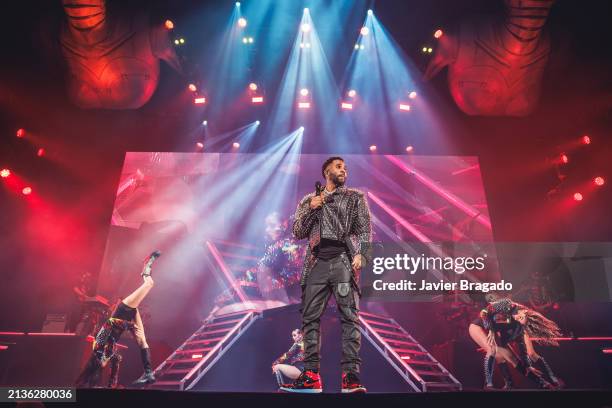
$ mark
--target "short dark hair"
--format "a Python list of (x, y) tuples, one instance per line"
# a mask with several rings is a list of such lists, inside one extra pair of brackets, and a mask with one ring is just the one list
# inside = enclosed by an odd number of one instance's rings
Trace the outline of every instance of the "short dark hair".
[(325, 179), (325, 171), (328, 166), (335, 160), (340, 160), (344, 162), (344, 160), (342, 157), (336, 156), (332, 156), (334, 157), (330, 157), (323, 163), (322, 168), (322, 174)]

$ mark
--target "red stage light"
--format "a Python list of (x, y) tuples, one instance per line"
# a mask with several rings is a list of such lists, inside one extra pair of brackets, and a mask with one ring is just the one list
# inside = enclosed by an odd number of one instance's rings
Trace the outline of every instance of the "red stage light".
[(199, 98), (195, 98), (194, 101), (195, 104), (205, 104), (206, 102), (206, 98), (204, 97), (197, 97)]
[(5, 168), (5, 169), (0, 170), (0, 177), (5, 178), (9, 177), (11, 173), (10, 170)]
[(257, 97), (252, 97), (252, 103), (255, 104), (259, 104), (264, 102), (264, 100), (263, 96), (255, 96)]
[(241, 145), (237, 142), (234, 142), (232, 146), (233, 146), (234, 149), (238, 149), (240, 146)]
[(25, 195), (29, 195), (33, 192), (32, 191), (31, 187), (27, 186), (29, 187), (26, 187), (22, 189), (22, 193)]
[(249, 85), (249, 89), (252, 91), (256, 91), (258, 88), (257, 84), (255, 83), (250, 83)]
[(26, 132), (25, 129), (21, 128), (17, 130), (16, 135), (18, 138), (22, 138), (25, 137)]
[(309, 109), (311, 106), (310, 102), (299, 102), (298, 104), (298, 108), (303, 109)]
[(443, 31), (440, 29), (439, 29), (434, 32), (434, 36), (437, 40), (438, 39), (443, 36)]
[(583, 199), (583, 195), (581, 193), (577, 192), (575, 194), (574, 192), (573, 199), (576, 201), (582, 201)]
[(562, 153), (564, 154), (561, 154), (560, 159), (561, 163), (566, 164), (569, 162), (569, 158), (566, 154)]
[(40, 157), (44, 156), (45, 154), (45, 149), (43, 148), (39, 148), (37, 152), (37, 156)]
[(353, 109), (353, 105), (350, 103), (342, 102), (341, 104), (341, 108), (345, 110), (351, 110)]
[(409, 98), (411, 99), (415, 99), (417, 95), (416, 91), (411, 91), (409, 94)]
[(581, 140), (582, 144), (587, 145), (589, 145), (591, 142), (591, 140), (589, 136), (586, 135), (581, 138)]
[(604, 185), (605, 181), (603, 177), (598, 176), (593, 179), (593, 181), (596, 186), (600, 186)]
[(204, 148), (204, 144), (201, 142), (197, 142), (196, 145), (198, 149), (202, 149)]
[(399, 107), (400, 110), (403, 111), (410, 111), (411, 108), (410, 105), (406, 104), (400, 104)]
[(171, 20), (167, 19), (164, 24), (165, 28), (169, 30), (172, 30), (174, 28), (174, 24)]
[(191, 83), (188, 85), (188, 89), (193, 92), (197, 91), (197, 86), (195, 84)]
[(410, 145), (406, 147), (406, 152), (411, 153), (409, 152), (413, 152), (414, 149), (412, 145)]
[(377, 150), (377, 146), (375, 145), (371, 145), (369, 148), (369, 150), (373, 152)]

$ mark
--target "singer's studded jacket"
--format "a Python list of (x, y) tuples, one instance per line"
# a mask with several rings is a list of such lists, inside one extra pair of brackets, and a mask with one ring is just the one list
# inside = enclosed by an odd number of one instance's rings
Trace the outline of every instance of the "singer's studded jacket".
[(336, 188), (333, 194), (328, 195), (322, 207), (314, 210), (310, 208), (310, 200), (316, 195), (312, 193), (305, 196), (300, 202), (296, 210), (293, 226), (293, 233), (296, 239), (310, 239), (302, 272), (301, 285), (305, 285), (308, 274), (314, 265), (315, 259), (313, 252), (314, 248), (320, 243), (321, 238), (343, 241), (347, 244), (351, 259), (357, 254), (362, 254), (362, 266), (367, 262), (372, 236), (370, 211), (364, 193), (356, 189), (344, 187)]

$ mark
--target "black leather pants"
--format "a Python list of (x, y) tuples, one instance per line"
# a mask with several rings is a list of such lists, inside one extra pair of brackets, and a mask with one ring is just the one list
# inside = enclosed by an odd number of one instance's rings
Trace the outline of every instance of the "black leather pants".
[(302, 289), (302, 328), (304, 335), (305, 358), (304, 363), (306, 370), (318, 370), (320, 361), (320, 319), (326, 309), (329, 298), (333, 292), (339, 310), (342, 329), (342, 356), (341, 365), (344, 372), (359, 373), (360, 363), (359, 352), (361, 341), (361, 334), (359, 330), (358, 309), (359, 294), (352, 277), (352, 269), (347, 255), (343, 254), (329, 261), (318, 259), (310, 271), (305, 285)]

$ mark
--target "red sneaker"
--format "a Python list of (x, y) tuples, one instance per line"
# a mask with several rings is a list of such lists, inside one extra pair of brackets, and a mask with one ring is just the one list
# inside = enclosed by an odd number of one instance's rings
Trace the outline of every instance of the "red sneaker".
[(358, 375), (354, 373), (348, 372), (350, 373), (342, 373), (342, 388), (341, 393), (364, 393), (368, 391), (360, 382)]
[(322, 393), (322, 382), (319, 373), (309, 370), (305, 370), (292, 384), (283, 385), (279, 389), (286, 392), (301, 393)]

